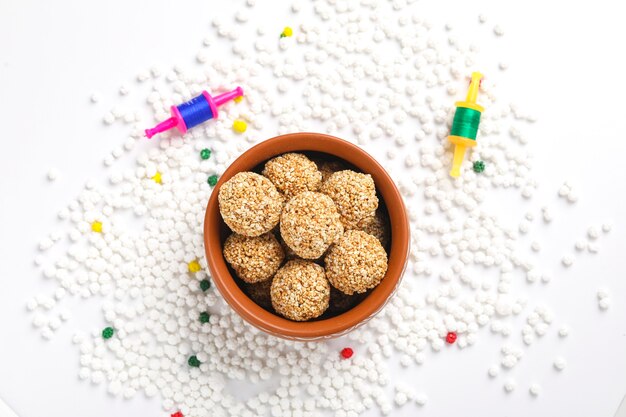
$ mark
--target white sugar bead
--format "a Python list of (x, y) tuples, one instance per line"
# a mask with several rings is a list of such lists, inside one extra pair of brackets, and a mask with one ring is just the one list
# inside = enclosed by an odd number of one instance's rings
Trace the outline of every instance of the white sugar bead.
[(415, 397), (415, 401), (417, 405), (424, 406), (428, 402), (428, 398), (426, 394), (424, 393), (418, 393)]
[(609, 297), (606, 297), (599, 300), (598, 301), (598, 305), (601, 310), (605, 310), (609, 309), (610, 305), (611, 305), (611, 301)]
[(592, 226), (588, 228), (587, 233), (588, 237), (593, 240), (597, 239), (600, 235), (601, 232), (599, 228), (595, 226)]
[(586, 249), (588, 244), (586, 243), (588, 242), (582, 239), (580, 239), (575, 242), (575, 246), (576, 250), (581, 251)]
[(574, 258), (573, 256), (569, 254), (564, 254), (561, 260), (563, 266), (568, 267), (572, 266), (574, 262)]
[(59, 170), (55, 168), (51, 168), (48, 170), (47, 177), (49, 181), (54, 181), (57, 179), (58, 179), (59, 174)]
[(601, 287), (597, 289), (596, 293), (598, 300), (609, 297), (609, 293), (608, 289), (604, 287)]
[(538, 384), (534, 383), (530, 385), (529, 389), (529, 393), (533, 396), (537, 396), (539, 395), (541, 391), (541, 386)]
[(561, 371), (565, 368), (567, 364), (565, 358), (561, 357), (562, 356), (558, 356), (554, 359), (553, 364), (554, 368), (559, 371)]
[(515, 390), (516, 386), (516, 384), (514, 380), (509, 378), (504, 383), (503, 387), (505, 391), (505, 392), (509, 393)]

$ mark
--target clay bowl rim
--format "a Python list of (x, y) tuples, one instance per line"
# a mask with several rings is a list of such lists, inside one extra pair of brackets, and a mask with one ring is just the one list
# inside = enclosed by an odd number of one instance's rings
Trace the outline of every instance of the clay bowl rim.
[[(393, 181), (383, 167), (371, 156), (358, 146), (339, 138), (324, 134), (303, 132), (283, 135), (266, 140), (256, 145), (245, 152), (232, 163), (221, 176), (212, 192), (206, 208), (204, 224), (204, 240), (206, 259), (214, 283), (227, 303), (246, 321), (256, 327), (273, 335), (289, 339), (308, 340), (338, 336), (355, 328), (380, 311), (393, 294), (402, 277), (408, 259), (410, 232), (406, 211), (402, 197)], [(252, 301), (240, 288), (230, 272), (222, 253), (222, 243), (221, 236), (224, 225), (219, 212), (218, 193), (222, 184), (239, 172), (251, 170), (263, 162), (285, 152), (320, 152), (345, 160), (363, 172), (371, 174), (375, 182), (378, 193), (384, 201), (388, 211), (391, 227), (391, 245), (389, 253), (388, 271), (379, 285), (359, 304), (346, 312), (331, 318), (307, 322), (298, 322), (289, 320), (267, 311)]]

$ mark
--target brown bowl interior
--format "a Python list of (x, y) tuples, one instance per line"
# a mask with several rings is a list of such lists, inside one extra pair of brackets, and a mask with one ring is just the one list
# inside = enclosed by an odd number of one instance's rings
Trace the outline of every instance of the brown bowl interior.
[[(381, 309), (396, 289), (406, 266), (409, 246), (409, 230), (406, 212), (401, 196), (392, 180), (383, 168), (368, 154), (357, 146), (338, 138), (318, 133), (295, 133), (276, 137), (265, 141), (245, 152), (231, 164), (218, 181), (208, 203), (205, 216), (204, 229), (205, 250), (207, 261), (214, 283), (228, 304), (244, 319), (258, 328), (274, 335), (290, 339), (306, 340), (337, 336), (352, 329), (368, 319)], [(372, 175), (378, 192), (384, 201), (389, 215), (391, 230), (388, 270), (382, 282), (360, 303), (346, 312), (330, 318), (307, 322), (297, 322), (289, 320), (265, 310), (252, 301), (241, 289), (231, 274), (222, 254), (222, 244), (229, 232), (219, 213), (218, 196), (219, 187), (238, 172), (253, 170), (256, 166), (280, 154), (296, 151), (324, 153), (346, 161), (361, 171)]]

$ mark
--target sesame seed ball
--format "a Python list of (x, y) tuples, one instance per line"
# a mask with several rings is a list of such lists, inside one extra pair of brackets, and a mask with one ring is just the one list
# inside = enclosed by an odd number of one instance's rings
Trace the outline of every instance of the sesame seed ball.
[(329, 307), (330, 286), (326, 278), (322, 267), (310, 261), (300, 260), (291, 260), (279, 269), (272, 282), (271, 291), (271, 299), (274, 309), (280, 314), (289, 319), (296, 321), (305, 321), (320, 316)]
[(258, 305), (264, 309), (269, 311), (273, 311), (271, 300), (270, 289), (271, 291), (272, 279), (267, 280), (255, 283), (245, 283), (243, 288), (248, 297)]
[(329, 246), (338, 240), (343, 233), (344, 229), (341, 223), (339, 214), (331, 198), (323, 194), (315, 192), (303, 192), (292, 198), (285, 207), (281, 215), (280, 224), (281, 236), (289, 247), (299, 256), (305, 259), (316, 259), (322, 256)]
[(322, 175), (322, 184), (334, 173), (343, 170), (347, 168), (343, 162), (335, 160), (329, 161), (321, 161), (317, 162), (318, 168)]
[(350, 170), (334, 172), (323, 184), (320, 191), (332, 198), (341, 216), (341, 220), (346, 228), (354, 228), (361, 219), (368, 217), (373, 216), (378, 206), (378, 200), (373, 179), (369, 174), (358, 173)]
[(355, 230), (360, 230), (372, 235), (378, 239), (383, 247), (387, 247), (390, 239), (390, 228), (388, 216), (385, 210), (378, 209), (374, 216), (367, 217), (363, 219), (356, 225)]
[(317, 191), (321, 183), (322, 175), (317, 169), (317, 165), (304, 155), (297, 153), (287, 153), (274, 158), (270, 160), (266, 163), (262, 174), (269, 179), (276, 187), (281, 192), (288, 198), (290, 198), (302, 192), (309, 191)]
[(362, 231), (354, 230), (349, 230), (342, 237), (339, 242), (331, 247), (325, 259), (326, 275), (332, 285), (339, 290), (346, 294), (362, 293), (378, 285), (385, 275), (387, 268), (387, 254), (378, 239)]
[(279, 233), (278, 238), (280, 243), (284, 251), (286, 260), (290, 260), (299, 258), (298, 256), (289, 245), (286, 244), (286, 243), (280, 234)]
[(252, 237), (240, 235), (235, 233), (229, 236), (224, 243), (223, 253), (226, 260), (235, 271), (238, 277), (248, 283), (254, 283), (264, 281), (270, 279), (277, 271), (285, 256), (283, 249), (278, 241), (272, 233), (267, 233), (260, 236)]
[(236, 233), (246, 236), (258, 236), (271, 230), (279, 221), (283, 204), (282, 197), (273, 184), (266, 178), (258, 174), (250, 172), (242, 172), (235, 175), (221, 186), (218, 197), (220, 212), (226, 224)]

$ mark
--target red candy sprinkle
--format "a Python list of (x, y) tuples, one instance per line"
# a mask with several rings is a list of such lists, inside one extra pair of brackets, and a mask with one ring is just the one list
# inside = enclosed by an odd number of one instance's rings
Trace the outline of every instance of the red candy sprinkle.
[(171, 417), (184, 417), (183, 413), (180, 411), (175, 412), (177, 413), (171, 414)]
[(457, 334), (454, 332), (448, 332), (446, 336), (446, 342), (449, 344), (453, 344), (456, 340), (457, 338)]
[(341, 353), (342, 358), (347, 359), (349, 359), (354, 354), (353, 349), (347, 347), (343, 349), (342, 348), (340, 355)]

